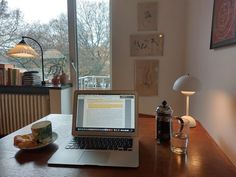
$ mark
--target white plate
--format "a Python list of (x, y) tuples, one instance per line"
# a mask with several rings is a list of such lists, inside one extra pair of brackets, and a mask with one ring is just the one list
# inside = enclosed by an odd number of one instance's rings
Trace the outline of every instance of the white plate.
[(21, 148), (17, 146), (14, 146), (22, 150), (30, 150), (39, 149), (49, 145), (50, 144), (54, 143), (56, 140), (58, 136), (57, 133), (53, 132), (52, 133), (52, 140), (50, 142), (43, 144), (38, 144), (38, 145), (34, 147), (30, 147), (26, 148), (28, 147), (22, 148)]

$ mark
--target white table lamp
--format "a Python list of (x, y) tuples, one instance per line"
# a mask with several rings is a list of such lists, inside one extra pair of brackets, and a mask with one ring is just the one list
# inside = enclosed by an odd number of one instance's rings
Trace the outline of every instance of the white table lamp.
[(190, 121), (190, 127), (194, 127), (196, 126), (196, 122), (194, 118), (193, 117), (189, 115), (189, 97), (194, 94), (195, 94), (195, 92), (200, 90), (201, 86), (200, 81), (196, 78), (188, 74), (180, 77), (176, 80), (173, 86), (173, 90), (178, 91), (185, 95), (186, 97), (186, 115), (182, 117)]

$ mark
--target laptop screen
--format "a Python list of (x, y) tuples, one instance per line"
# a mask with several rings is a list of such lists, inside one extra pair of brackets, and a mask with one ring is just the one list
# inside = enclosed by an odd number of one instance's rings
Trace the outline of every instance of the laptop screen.
[(76, 129), (78, 131), (88, 131), (109, 132), (135, 132), (135, 95), (125, 94), (78, 94), (77, 101), (77, 106)]

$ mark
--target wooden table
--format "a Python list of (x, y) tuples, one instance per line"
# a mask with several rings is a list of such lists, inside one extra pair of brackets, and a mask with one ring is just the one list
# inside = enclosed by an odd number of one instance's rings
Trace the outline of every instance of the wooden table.
[(23, 128), (1, 139), (0, 140), (0, 177), (48, 177), (72, 177), (76, 176), (83, 177), (236, 177), (236, 169), (199, 123), (196, 128), (191, 129), (188, 154), (186, 155), (177, 155), (171, 152), (168, 144), (164, 145), (158, 145), (154, 138), (155, 131), (154, 118), (144, 118), (140, 117), (138, 121), (139, 125), (140, 153), (140, 164), (139, 168), (123, 168), (101, 167), (88, 166), (68, 167), (52, 167), (47, 165), (47, 161), (58, 148), (63, 141), (64, 140), (71, 137), (71, 115), (66, 115), (52, 114), (42, 119), (52, 120), (53, 131), (57, 132), (59, 136), (55, 143), (39, 150), (27, 151), (21, 151), (13, 146), (13, 137), (18, 134), (26, 134), (30, 132), (30, 125)]

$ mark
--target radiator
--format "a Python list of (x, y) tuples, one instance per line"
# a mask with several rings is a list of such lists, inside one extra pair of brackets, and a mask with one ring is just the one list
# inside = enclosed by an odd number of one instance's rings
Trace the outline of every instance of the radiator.
[(50, 110), (49, 95), (19, 94), (0, 94), (0, 135), (5, 135), (10, 133), (31, 123), (49, 114)]

